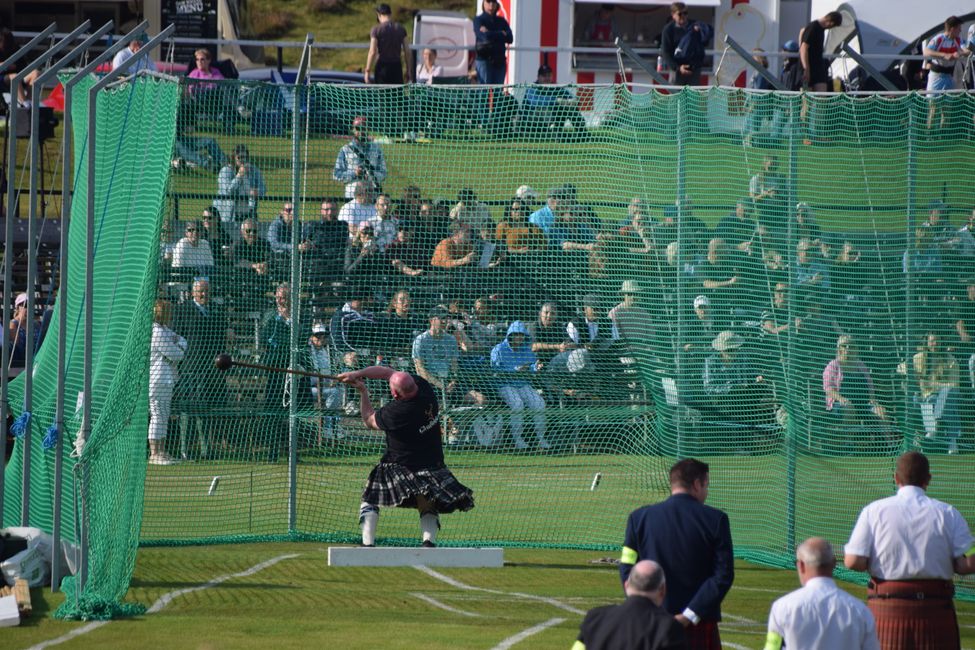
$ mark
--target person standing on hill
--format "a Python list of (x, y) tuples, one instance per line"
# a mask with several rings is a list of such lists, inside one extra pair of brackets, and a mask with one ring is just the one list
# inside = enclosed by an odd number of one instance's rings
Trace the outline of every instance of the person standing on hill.
[(704, 504), (709, 491), (709, 466), (703, 462), (689, 458), (676, 463), (670, 470), (671, 497), (662, 502), (637, 509), (629, 515), (620, 561), (620, 575), (625, 585), (638, 561), (653, 560), (663, 567), (669, 586), (662, 606), (684, 627), (690, 650), (720, 650), (721, 644), (718, 627), (721, 616), (720, 607), (734, 580), (733, 548), (728, 515), (722, 511)]
[(370, 30), (370, 46), (364, 71), (364, 82), (370, 84), (370, 74), (375, 64), (374, 84), (404, 84), (403, 61), (405, 59), (407, 73), (406, 80), (411, 81), (413, 72), (412, 54), (406, 41), (407, 33), (404, 27), (392, 19), (392, 11), (389, 4), (381, 3), (376, 8), (378, 24)]
[(845, 548), (844, 564), (849, 569), (869, 573), (868, 605), (876, 620), (877, 633), (882, 650), (958, 650), (960, 646), (959, 626), (952, 599), (954, 594), (953, 574), (975, 574), (975, 555), (971, 555), (973, 538), (968, 525), (958, 510), (946, 503), (931, 498), (925, 493), (931, 478), (929, 461), (923, 453), (912, 451), (899, 456), (894, 475), (897, 494), (868, 504), (861, 512)]

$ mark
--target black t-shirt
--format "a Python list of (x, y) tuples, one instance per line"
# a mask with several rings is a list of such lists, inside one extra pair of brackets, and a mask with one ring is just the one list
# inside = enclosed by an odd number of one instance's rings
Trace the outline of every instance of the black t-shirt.
[(805, 27), (802, 37), (802, 43), (808, 44), (808, 53), (810, 65), (813, 69), (824, 66), (823, 57), (825, 34), (825, 30), (818, 20), (814, 20)]
[(380, 462), (398, 463), (412, 470), (440, 467), (444, 462), (438, 400), (433, 387), (424, 379), (416, 375), (411, 375), (419, 388), (417, 394), (409, 400), (392, 400), (376, 412), (376, 423), (385, 432), (387, 449)]

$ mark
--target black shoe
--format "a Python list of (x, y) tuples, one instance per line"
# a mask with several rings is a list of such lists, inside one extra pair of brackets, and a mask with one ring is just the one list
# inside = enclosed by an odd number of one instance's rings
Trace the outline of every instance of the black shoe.
[(375, 544), (361, 544), (360, 547), (363, 548), (375, 548)]
[(423, 540), (421, 546), (425, 548), (436, 548), (436, 544), (432, 541), (428, 540)]

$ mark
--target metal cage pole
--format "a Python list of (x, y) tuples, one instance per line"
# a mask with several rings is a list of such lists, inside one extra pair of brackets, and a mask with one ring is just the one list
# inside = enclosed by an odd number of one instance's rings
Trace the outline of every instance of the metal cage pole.
[[(145, 57), (174, 31), (174, 26), (170, 25), (121, 65), (110, 72), (92, 86), (88, 93), (87, 171), (86, 248), (84, 331), (84, 369), (82, 411), (82, 437), (87, 442), (92, 429), (91, 415), (92, 395), (93, 335), (93, 295), (95, 219), (95, 201), (96, 119), (96, 101), (98, 92), (117, 79)], [(88, 514), (85, 495), (85, 483), (80, 486), (83, 516), (81, 524), (81, 560), (79, 568), (78, 587), (79, 594), (85, 589), (88, 576)], [(142, 24), (119, 41), (125, 45), (145, 30)], [(87, 478), (87, 469), (84, 462), (79, 462), (82, 466), (81, 476), (83, 483)]]
[[(11, 321), (11, 296), (13, 248), (13, 222), (12, 218), (16, 205), (15, 187), (16, 151), (16, 90), (21, 82), (16, 85), (11, 84), (13, 109), (9, 111), (7, 126), (8, 142), (7, 193), (3, 266), (2, 312), (3, 328)], [(3, 344), (0, 348), (0, 426), (2, 430), (0, 437), (0, 458), (4, 457), (6, 450), (6, 423), (9, 410), (8, 405), (8, 370), (10, 362), (11, 345)], [(56, 30), (56, 24), (52, 23), (6, 60), (0, 64), (0, 74), (28, 54), (40, 43)], [(4, 509), (4, 464), (0, 461), (0, 525), (2, 525)]]
[[(38, 237), (36, 219), (38, 172), (40, 152), (39, 123), (39, 108), (41, 85), (36, 80), (31, 89), (31, 101), (29, 150), (30, 156), (26, 289), (27, 299), (27, 315), (24, 378), (24, 386), (22, 414), (28, 414), (32, 411), (33, 391), (33, 372), (36, 329), (34, 320), (35, 306), (36, 264), (36, 241)], [(30, 523), (32, 428), (29, 420), (25, 426), (23, 437), (21, 525), (27, 527)], [(14, 84), (20, 83), (21, 78), (42, 66), (88, 30), (91, 23), (87, 20), (29, 64), (15, 77)], [(7, 136), (17, 137), (15, 132)]]
[[(308, 96), (306, 79), (310, 61), (313, 36), (309, 33), (306, 37), (294, 88), (294, 107), (292, 113), (292, 204), (298, 210), (301, 188), (301, 167), (300, 162), (302, 127), (302, 112), (305, 101)], [(288, 484), (289, 488), (288, 523), (289, 533), (295, 532), (297, 523), (297, 411), (299, 392), (302, 388), (296, 377), (290, 377), (291, 385), (289, 408), (289, 431)], [(298, 348), (300, 320), (298, 305), (300, 297), (300, 220), (292, 218), (291, 242), (292, 246), (290, 277), (290, 297), (291, 323), (289, 344), (290, 350), (290, 368), (296, 367), (295, 355)]]
[[(65, 365), (66, 340), (63, 330), (66, 319), (62, 319), (58, 340), (58, 376), (54, 424), (58, 431), (54, 462), (54, 489), (52, 513), (52, 530), (51, 587), (54, 592), (59, 588), (62, 570), (61, 535), (61, 517), (63, 470), (63, 406), (64, 386), (63, 369)], [(67, 310), (66, 273), (68, 243), (67, 239), (70, 199), (70, 172), (72, 168), (69, 161), (70, 145), (70, 114), (65, 112), (62, 148), (64, 156), (62, 163), (62, 189), (61, 238), (59, 273), (59, 313)], [(41, 87), (67, 65), (84, 54), (114, 27), (110, 20), (37, 78), (34, 88)], [(34, 98), (31, 110), (37, 111), (38, 100)], [(33, 194), (31, 210), (36, 208)], [(66, 110), (69, 106), (67, 96), (65, 100)], [(34, 132), (38, 128), (35, 121)]]

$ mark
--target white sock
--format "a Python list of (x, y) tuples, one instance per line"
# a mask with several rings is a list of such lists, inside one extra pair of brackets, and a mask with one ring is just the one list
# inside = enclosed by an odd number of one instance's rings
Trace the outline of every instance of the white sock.
[(435, 542), (439, 526), (439, 519), (437, 514), (431, 513), (427, 513), (420, 516), (420, 526), (422, 534), (422, 540), (425, 541)]
[(375, 544), (375, 535), (379, 514), (377, 511), (369, 511), (361, 514), (361, 519), (362, 541), (363, 545), (370, 546)]

